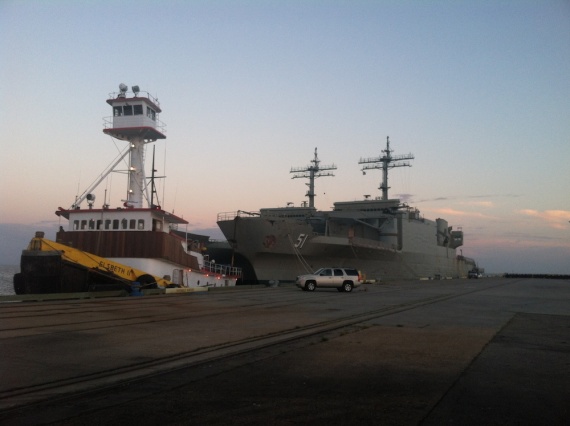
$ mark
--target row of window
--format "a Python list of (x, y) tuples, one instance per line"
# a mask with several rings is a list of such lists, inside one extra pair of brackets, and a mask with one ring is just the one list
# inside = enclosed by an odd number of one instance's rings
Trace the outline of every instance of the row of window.
[(90, 220), (75, 220), (73, 223), (73, 230), (99, 230), (103, 229), (108, 230), (124, 230), (128, 229), (133, 230), (137, 229), (143, 231), (145, 227), (145, 223), (144, 219), (129, 219), (131, 220), (123, 219), (122, 220), (114, 219), (96, 220), (92, 219)]
[[(115, 117), (126, 116), (139, 115), (143, 115), (143, 105), (126, 105), (122, 106), (114, 106), (113, 109)], [(154, 121), (156, 121), (156, 113), (153, 109), (146, 105), (146, 115)]]

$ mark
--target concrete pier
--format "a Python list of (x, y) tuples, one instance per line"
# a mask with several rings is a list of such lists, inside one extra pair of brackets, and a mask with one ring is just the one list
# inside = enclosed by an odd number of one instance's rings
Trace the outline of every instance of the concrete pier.
[(569, 280), (489, 279), (470, 280), (414, 281), (364, 285), (350, 293), (318, 289), (312, 294), (290, 286), (221, 290), (189, 294), (0, 304), (0, 420), (1, 424), (118, 424), (281, 425), (298, 424), (327, 425), (380, 424), (411, 425), (568, 424), (570, 417), (570, 286)]

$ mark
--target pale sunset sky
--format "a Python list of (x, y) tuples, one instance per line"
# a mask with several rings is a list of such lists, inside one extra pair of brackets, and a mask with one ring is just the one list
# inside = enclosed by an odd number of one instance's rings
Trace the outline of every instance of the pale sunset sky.
[[(418, 208), (427, 219), (443, 218), (466, 234), (462, 254), (476, 259), (488, 272), (570, 273), (570, 4), (569, 0), (313, 1), (309, 0), (67, 1), (0, 0), (0, 112), (2, 176), (0, 180), (0, 264), (18, 264), (21, 251), (37, 229), (54, 239), (56, 227), (68, 225), (53, 213), (60, 206), (67, 208), (99, 175), (125, 146), (102, 133), (103, 121), (112, 111), (106, 100), (119, 84), (136, 85), (158, 98), (163, 111), (159, 118), (167, 124), (167, 140), (155, 143), (158, 173), (168, 177), (158, 185), (163, 208), (189, 220), (188, 230), (221, 238), (215, 222), (218, 213), (299, 204), (306, 200), (307, 180), (292, 179), (291, 168), (309, 165), (316, 146), (323, 165), (336, 164), (335, 176), (316, 179), (316, 207), (329, 210), (335, 201), (360, 200), (366, 194), (379, 197), (380, 171), (361, 172), (359, 158), (381, 156), (388, 135), (395, 155), (413, 153), (412, 167), (392, 169), (390, 176), (390, 195)], [(126, 176), (114, 173), (95, 193), (102, 204), (106, 188), (111, 206), (119, 206), (126, 190)]]

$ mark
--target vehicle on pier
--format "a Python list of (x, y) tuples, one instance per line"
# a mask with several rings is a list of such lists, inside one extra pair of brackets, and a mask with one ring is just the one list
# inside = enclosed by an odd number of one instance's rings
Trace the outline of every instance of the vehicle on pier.
[(335, 288), (340, 292), (351, 292), (353, 288), (360, 286), (362, 283), (362, 277), (359, 271), (353, 268), (320, 268), (320, 269), (311, 274), (301, 275), (296, 278), (296, 286), (305, 291), (313, 291), (317, 288)]

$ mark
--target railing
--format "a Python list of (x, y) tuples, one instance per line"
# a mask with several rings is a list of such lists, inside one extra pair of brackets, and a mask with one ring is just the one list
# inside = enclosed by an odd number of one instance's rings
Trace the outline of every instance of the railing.
[(136, 93), (127, 91), (127, 92), (125, 92), (124, 96), (119, 96), (122, 94), (119, 92), (113, 92), (109, 93), (109, 99), (115, 99), (121, 97), (126, 97), (126, 94), (128, 93), (132, 94), (136, 98), (146, 97), (147, 98), (157, 106), (160, 108), (160, 103), (157, 98), (156, 98), (146, 91), (141, 91)]
[(235, 219), (237, 217), (251, 217), (260, 216), (260, 212), (249, 212), (238, 210), (239, 211), (229, 212), (224, 212), (218, 213), (217, 217), (217, 221), (227, 221)]
[[(127, 116), (129, 120), (130, 127), (137, 127), (139, 126), (152, 127), (164, 134), (166, 133), (166, 124), (157, 118), (158, 119), (153, 120), (148, 118), (144, 115), (138, 116)], [(103, 117), (104, 125), (104, 129), (114, 129), (114, 116)], [(135, 117), (141, 117), (141, 119), (136, 122), (134, 120)]]
[(204, 260), (203, 271), (208, 272), (219, 275), (237, 277), (242, 277), (242, 269), (237, 267), (233, 267), (229, 265), (217, 264), (208, 260)]

